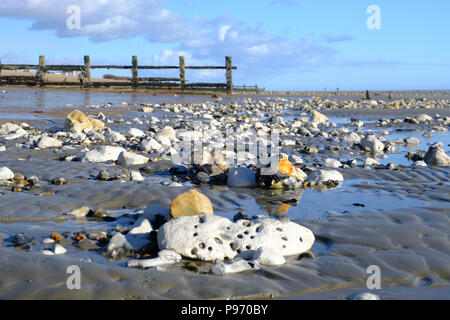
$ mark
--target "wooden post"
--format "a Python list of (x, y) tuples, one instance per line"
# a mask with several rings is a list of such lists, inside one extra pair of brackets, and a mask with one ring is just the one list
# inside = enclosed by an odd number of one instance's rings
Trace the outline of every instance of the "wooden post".
[(227, 90), (229, 94), (232, 94), (233, 92), (232, 73), (232, 57), (228, 56), (226, 56), (226, 74)]
[(84, 87), (86, 87), (87, 88), (91, 86), (91, 80), (90, 61), (90, 57), (89, 55), (85, 55), (84, 58), (84, 71), (83, 69), (84, 75)]
[(184, 56), (180, 56), (179, 59), (180, 77), (181, 89), (184, 90), (185, 88), (186, 81), (185, 72), (185, 61)]
[(138, 60), (137, 56), (132, 56), (132, 70), (131, 68), (132, 74), (132, 84), (133, 88), (137, 88), (138, 86)]
[(45, 56), (39, 56), (39, 65), (36, 73), (36, 77), (38, 81), (40, 86), (45, 86)]

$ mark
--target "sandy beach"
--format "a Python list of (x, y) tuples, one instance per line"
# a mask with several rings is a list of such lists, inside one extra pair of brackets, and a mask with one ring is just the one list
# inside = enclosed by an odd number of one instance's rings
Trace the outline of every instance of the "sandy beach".
[[(0, 166), (21, 174), (24, 178), (0, 180), (0, 299), (347, 299), (358, 293), (370, 292), (384, 299), (450, 299), (450, 165), (425, 164), (427, 151), (438, 142), (443, 153), (450, 154), (450, 94), (446, 92), (393, 92), (390, 100), (387, 92), (372, 93), (372, 100), (365, 100), (363, 92), (284, 95), (239, 95), (214, 98), (210, 96), (158, 95), (138, 93), (93, 92), (6, 88), (0, 88), (0, 124), (17, 123), (27, 134), (16, 138), (6, 139), (8, 133), (0, 134)], [(211, 272), (212, 261), (198, 261), (185, 257), (177, 263), (144, 269), (126, 267), (129, 260), (153, 257), (159, 252), (152, 234), (146, 249), (112, 258), (104, 252), (114, 232), (126, 233), (150, 204), (169, 208), (175, 196), (195, 188), (210, 199), (215, 215), (231, 219), (238, 213), (251, 217), (260, 215), (276, 219), (286, 218), (310, 229), (316, 238), (309, 255), (286, 256), (286, 264), (231, 274), (218, 275)], [(280, 130), (280, 151), (308, 175), (320, 169), (336, 170), (344, 179), (339, 185), (311, 184), (288, 190), (277, 190), (260, 187), (231, 187), (226, 183), (217, 183), (205, 168), (210, 160), (197, 167), (185, 164), (186, 173), (176, 174), (167, 150), (142, 150), (144, 139), (156, 139), (167, 125), (177, 134), (168, 147), (180, 151), (178, 140), (180, 132), (203, 129), (203, 136), (215, 136), (232, 127), (238, 136), (249, 130)], [(104, 145), (119, 146), (149, 159), (147, 164), (121, 164), (117, 161), (92, 162), (83, 160), (89, 151)], [(66, 115), (76, 109), (104, 123), (106, 128), (96, 134), (71, 135), (65, 128)], [(67, 266), (78, 265), (81, 271), (81, 290), (67, 289)], [(381, 269), (381, 289), (367, 289), (368, 267), (374, 265)], [(47, 240), (54, 231), (64, 238), (59, 242), (67, 251), (60, 255), (46, 255), (41, 252), (55, 246)], [(66, 213), (86, 206), (93, 212), (104, 211), (105, 217), (75, 217)], [(59, 141), (61, 146), (36, 148), (43, 134)], [(384, 146), (378, 154), (371, 151), (364, 143), (372, 135)], [(107, 130), (120, 133), (127, 139), (114, 142), (109, 141)], [(14, 241), (19, 233), (31, 238), (19, 246)], [(131, 171), (140, 172), (143, 180), (134, 180), (129, 177)], [(316, 122), (313, 110), (326, 117), (328, 121)], [(20, 185), (14, 179), (28, 181), (33, 176), (39, 182)], [(98, 179), (102, 169), (115, 179)], [(144, 136), (132, 136), (130, 128), (140, 129)], [(90, 242), (75, 240), (78, 234), (85, 234)], [(198, 172), (207, 173), (207, 182), (201, 180)], [(104, 241), (90, 235), (106, 234)], [(232, 168), (220, 170), (225, 178)], [(64, 183), (55, 183), (63, 177)], [(245, 167), (255, 170), (249, 163)]]

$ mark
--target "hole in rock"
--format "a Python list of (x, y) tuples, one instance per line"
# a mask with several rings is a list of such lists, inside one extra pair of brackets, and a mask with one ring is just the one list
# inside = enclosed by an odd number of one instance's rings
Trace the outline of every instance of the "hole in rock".
[(191, 251), (191, 254), (196, 255), (198, 251), (197, 248), (193, 248)]
[(262, 228), (264, 227), (260, 226), (256, 228), (256, 232), (258, 232), (258, 233), (262, 231), (264, 229)]
[(282, 228), (278, 227), (275, 229), (280, 232), (284, 231), (283, 230)]
[(211, 251), (212, 251), (212, 247), (208, 247), (208, 250)]
[(302, 237), (299, 238), (300, 242), (304, 242), (303, 241)]
[(221, 244), (224, 242), (220, 241), (222, 240), (216, 237), (213, 239), (217, 242), (216, 243)]
[(250, 244), (249, 246), (248, 244), (246, 247), (247, 250), (250, 250), (251, 248)]
[(234, 251), (236, 251), (237, 247), (237, 244), (235, 242), (231, 242), (230, 245), (231, 249)]
[(250, 233), (248, 231), (244, 231), (244, 234), (248, 235)]
[(243, 236), (244, 235), (240, 234), (236, 236), (240, 239), (244, 238), (243, 237)]
[(241, 249), (238, 249), (237, 252), (239, 255), (241, 253)]
[(250, 227), (251, 225), (252, 224), (248, 221), (244, 221), (242, 224), (244, 225), (242, 226)]
[(250, 239), (254, 239), (254, 238), (253, 234), (251, 237), (250, 235)]
[(195, 238), (198, 234), (199, 233), (194, 233), (193, 235)]
[(204, 223), (205, 221), (206, 220), (202, 217), (199, 218), (199, 223)]
[(202, 250), (203, 249), (205, 248), (205, 244), (204, 243), (200, 243), (199, 246)]
[(285, 241), (288, 241), (288, 238), (284, 236), (282, 236), (281, 239)]

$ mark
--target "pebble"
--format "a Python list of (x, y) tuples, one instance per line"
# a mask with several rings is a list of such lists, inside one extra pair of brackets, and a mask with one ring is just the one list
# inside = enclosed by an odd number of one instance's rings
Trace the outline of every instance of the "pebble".
[(256, 185), (256, 178), (255, 173), (251, 169), (239, 167), (240, 168), (235, 168), (231, 170), (228, 174), (228, 177), (227, 184), (229, 187), (238, 188), (248, 188), (255, 187)]
[(213, 208), (210, 200), (206, 196), (194, 189), (183, 193), (176, 197), (172, 202), (170, 209), (170, 217), (174, 218), (175, 217), (187, 216), (196, 215), (201, 215), (205, 214), (212, 215), (213, 213)]

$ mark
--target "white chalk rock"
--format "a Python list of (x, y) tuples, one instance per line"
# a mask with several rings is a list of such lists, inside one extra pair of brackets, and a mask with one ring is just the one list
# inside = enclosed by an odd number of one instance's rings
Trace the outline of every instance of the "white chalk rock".
[(404, 140), (407, 145), (419, 145), (421, 141), (417, 138), (413, 137), (407, 137), (409, 138), (405, 138)]
[(95, 162), (97, 163), (109, 161), (117, 161), (118, 158), (121, 153), (126, 151), (125, 149), (121, 147), (111, 146), (99, 146), (94, 149), (90, 151), (89, 151), (83, 156), (82, 157), (82, 161), (85, 162)]
[(7, 123), (0, 126), (0, 135), (5, 135), (4, 139), (7, 140), (12, 140), (27, 137), (29, 133), (20, 126), (16, 124), (11, 123)]
[(156, 136), (156, 140), (164, 147), (170, 147), (172, 146), (170, 138), (169, 138), (165, 135), (159, 134)]
[(9, 180), (14, 178), (14, 173), (9, 168), (5, 167), (0, 167), (0, 180)]
[(151, 107), (143, 107), (141, 110), (142, 112), (147, 113), (151, 113), (155, 110)]
[(383, 143), (374, 136), (372, 135), (370, 135), (363, 139), (360, 142), (363, 147), (367, 147), (370, 148), (371, 151), (375, 153), (382, 153), (385, 147)]
[(159, 135), (164, 136), (168, 138), (172, 141), (176, 140), (176, 132), (173, 128), (169, 126), (165, 126), (159, 134)]
[(157, 266), (170, 264), (174, 264), (181, 261), (182, 259), (181, 255), (171, 250), (162, 250), (158, 253), (158, 257), (152, 259), (132, 260), (127, 263), (127, 267), (133, 267), (144, 268), (144, 269)]
[(61, 147), (62, 145), (62, 144), (58, 139), (46, 136), (47, 135), (43, 135), (38, 142), (37, 145), (38, 148), (42, 149), (54, 147)]
[(310, 183), (313, 182), (317, 184), (320, 182), (324, 183), (330, 180), (340, 182), (342, 182), (344, 179), (343, 175), (339, 172), (335, 170), (330, 170), (320, 169), (310, 173), (305, 181)]
[(137, 128), (130, 128), (128, 131), (128, 135), (131, 137), (135, 137), (139, 138), (145, 136), (145, 133), (141, 130)]
[(181, 216), (166, 223), (158, 230), (158, 244), (160, 248), (173, 250), (186, 257), (208, 261), (216, 259), (234, 258), (238, 253), (248, 250), (256, 250), (261, 247), (267, 247), (284, 255), (300, 254), (309, 250), (314, 242), (314, 235), (309, 229), (292, 222), (283, 223), (277, 219), (263, 218), (251, 221), (247, 220), (240, 220), (236, 222), (232, 222), (226, 218), (212, 215), (203, 215), (201, 216)]
[(136, 171), (130, 171), (130, 180), (133, 181), (139, 182), (144, 181), (144, 179), (140, 172)]
[(277, 266), (282, 265), (286, 263), (286, 261), (283, 255), (269, 247), (261, 247), (256, 250), (253, 260), (256, 260), (259, 264), (263, 265), (272, 266)]
[(236, 188), (242, 187), (240, 188), (252, 187), (256, 186), (256, 179), (255, 174), (251, 169), (238, 167), (240, 168), (235, 168), (231, 170), (228, 174), (227, 186), (232, 187), (238, 187)]
[(148, 234), (152, 231), (152, 227), (147, 219), (146, 219), (142, 217), (135, 222), (135, 227), (130, 230), (128, 234), (128, 235), (143, 236), (148, 236)]
[(117, 160), (117, 164), (122, 165), (130, 166), (131, 165), (139, 165), (147, 163), (150, 159), (146, 157), (145, 156), (136, 154), (132, 152), (122, 151), (119, 155)]
[(346, 143), (353, 144), (362, 142), (361, 141), (361, 137), (355, 132), (353, 132), (343, 138), (343, 141)]
[(163, 147), (159, 142), (152, 138), (153, 139), (146, 139), (142, 141), (141, 142), (139, 146), (142, 151), (149, 152), (149, 153), (162, 152), (163, 148)]
[(248, 261), (240, 257), (237, 257), (225, 263), (225, 262), (216, 259), (214, 265), (210, 268), (210, 273), (221, 275), (232, 273), (236, 273), (251, 270), (259, 270), (260, 268), (257, 262), (253, 261)]
[(366, 292), (362, 292), (364, 293), (359, 293), (351, 296), (346, 299), (350, 300), (380, 300), (380, 298), (379, 296), (372, 293)]
[(450, 166), (450, 158), (441, 147), (442, 143), (434, 143), (434, 144), (430, 146), (428, 151), (427, 152), (424, 157), (424, 161), (427, 165), (438, 166)]
[(324, 160), (324, 167), (333, 168), (338, 168), (342, 166), (341, 162), (335, 159), (329, 158), (328, 158)]
[(107, 248), (107, 252), (112, 252), (122, 248), (123, 249), (128, 250), (139, 251), (149, 244), (150, 240), (147, 239), (141, 235), (133, 235), (133, 234), (125, 236), (119, 232), (111, 238)]
[(369, 167), (375, 165), (380, 165), (380, 163), (376, 160), (372, 158), (369, 157), (365, 159), (364, 163), (364, 167)]
[(411, 166), (412, 167), (427, 167), (428, 165), (423, 161), (418, 161), (414, 162)]
[(420, 122), (425, 122), (432, 121), (433, 119), (432, 117), (426, 114), (420, 114), (415, 117), (416, 120)]
[(109, 128), (108, 127), (104, 135), (108, 142), (113, 143), (120, 143), (118, 142), (126, 141), (126, 137), (120, 133), (112, 130)]
[(123, 248), (128, 250), (132, 250), (132, 247), (128, 242), (125, 236), (119, 232), (117, 232), (110, 240), (108, 245), (107, 247), (107, 251), (110, 252), (111, 252), (118, 249)]
[(28, 133), (24, 130), (21, 128), (16, 132), (15, 132), (8, 134), (3, 138), (6, 140), (13, 140), (21, 138), (26, 138), (28, 135)]
[(61, 254), (65, 254), (67, 251), (64, 247), (59, 244), (55, 244), (54, 250), (54, 254), (56, 255)]
[(84, 217), (89, 213), (90, 209), (89, 207), (84, 206), (67, 213), (68, 214), (72, 215), (78, 218), (80, 218)]

